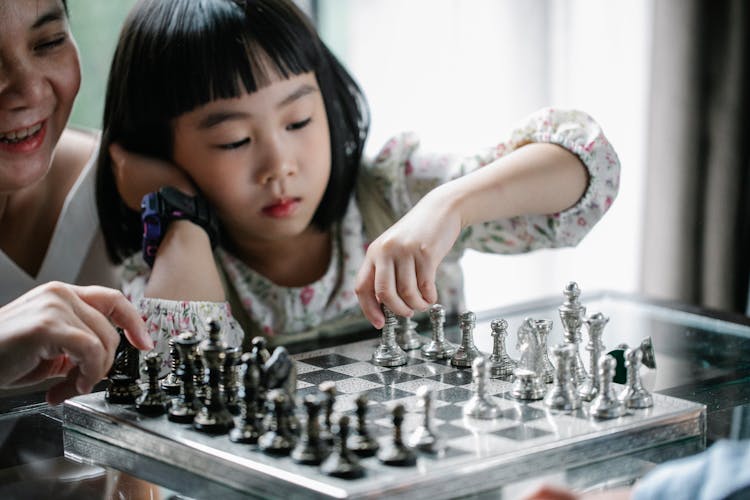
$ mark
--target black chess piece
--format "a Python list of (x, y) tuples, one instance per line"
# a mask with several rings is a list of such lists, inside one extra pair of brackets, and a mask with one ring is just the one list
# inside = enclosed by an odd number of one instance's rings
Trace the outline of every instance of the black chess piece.
[(241, 363), (242, 351), (237, 347), (227, 347), (225, 351), (225, 358), (222, 373), (222, 385), (224, 394), (225, 404), (230, 413), (234, 415), (239, 415), (240, 411), (239, 386), (237, 373), (238, 367)]
[(321, 437), (329, 446), (333, 446), (334, 440), (334, 436), (332, 430), (332, 417), (336, 396), (336, 389), (334, 381), (326, 381), (319, 384), (319, 389), (323, 397), (324, 425), (320, 433)]
[(179, 352), (179, 357), (180, 363), (177, 370), (177, 375), (181, 381), (181, 388), (180, 395), (172, 402), (172, 406), (169, 411), (168, 418), (170, 421), (182, 423), (191, 423), (201, 407), (202, 403), (195, 390), (195, 367), (194, 363), (196, 350), (199, 341), (195, 335), (191, 332), (184, 332), (176, 337), (174, 342)]
[(271, 354), (268, 348), (268, 343), (265, 337), (257, 336), (252, 339), (251, 344), (251, 352), (254, 352), (261, 365), (265, 364), (271, 356)]
[(283, 346), (278, 346), (270, 357), (265, 362), (262, 367), (262, 382), (266, 390), (281, 389), (286, 393), (286, 408), (288, 423), (291, 431), (298, 435), (300, 430), (299, 422), (295, 414), (296, 372), (296, 367), (287, 349)]
[(140, 354), (137, 348), (133, 347), (126, 338), (123, 329), (117, 328), (120, 337), (120, 341), (116, 350), (113, 364), (108, 375), (108, 384), (105, 391), (105, 398), (109, 403), (120, 404), (131, 404), (135, 403), (137, 397), (141, 395), (142, 391), (138, 383), (139, 375), (139, 364)]
[(336, 439), (335, 449), (323, 463), (321, 466), (321, 472), (328, 475), (348, 479), (352, 479), (359, 478), (364, 476), (364, 470), (356, 456), (348, 449), (346, 444), (348, 440), (349, 428), (349, 417), (345, 415), (339, 418)]
[(181, 382), (177, 374), (177, 370), (179, 366), (179, 351), (175, 343), (175, 337), (170, 337), (169, 341), (170, 369), (170, 373), (160, 383), (162, 389), (169, 395), (179, 395), (180, 392)]
[(241, 418), (237, 427), (230, 432), (230, 441), (248, 444), (255, 444), (263, 432), (263, 428), (260, 419), (258, 418), (257, 399), (258, 392), (260, 385), (260, 371), (257, 360), (253, 353), (249, 352), (242, 355), (241, 360), (245, 367), (245, 372), (243, 378), (243, 403), (241, 406)]
[(267, 404), (273, 413), (273, 417), (270, 423), (270, 428), (259, 437), (258, 444), (259, 448), (266, 453), (276, 455), (288, 455), (294, 447), (296, 443), (296, 436), (289, 430), (287, 415), (285, 407), (287, 397), (284, 391), (280, 389), (275, 389), (267, 393)]
[(374, 455), (379, 448), (377, 440), (371, 436), (367, 428), (366, 419), (368, 400), (366, 394), (360, 394), (356, 400), (356, 409), (357, 421), (356, 434), (350, 436), (347, 445), (352, 452), (361, 457), (369, 457)]
[(320, 464), (330, 451), (326, 442), (320, 439), (320, 425), (319, 420), (320, 404), (319, 399), (315, 395), (310, 394), (305, 399), (303, 403), (306, 409), (307, 418), (305, 430), (298, 444), (291, 453), (291, 458), (296, 462), (311, 465), (316, 465)]
[(384, 465), (401, 466), (412, 466), (416, 464), (416, 455), (414, 451), (405, 444), (402, 438), (402, 427), (405, 413), (405, 407), (401, 404), (396, 404), (392, 411), (393, 419), (393, 437), (392, 441), (389, 445), (382, 448), (377, 452), (377, 457)]
[(207, 374), (207, 384), (205, 389), (204, 404), (193, 421), (194, 428), (200, 431), (215, 434), (225, 434), (234, 426), (233, 416), (226, 408), (223, 392), (221, 390), (221, 374), (225, 358), (226, 345), (221, 340), (221, 332), (219, 324), (213, 320), (209, 320), (209, 338), (201, 342), (199, 349)]
[(162, 359), (160, 354), (155, 352), (150, 352), (145, 356), (146, 369), (149, 379), (148, 387), (136, 400), (136, 410), (142, 414), (151, 415), (159, 415), (163, 414), (167, 411), (169, 400), (166, 393), (159, 385), (158, 376), (161, 366)]

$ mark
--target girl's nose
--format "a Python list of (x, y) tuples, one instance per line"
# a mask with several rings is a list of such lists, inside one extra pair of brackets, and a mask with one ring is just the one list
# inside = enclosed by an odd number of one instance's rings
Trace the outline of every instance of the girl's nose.
[(296, 163), (293, 157), (281, 143), (275, 142), (267, 147), (266, 153), (262, 165), (257, 174), (257, 180), (260, 184), (264, 185), (274, 181), (278, 181), (283, 178), (295, 175), (297, 171)]

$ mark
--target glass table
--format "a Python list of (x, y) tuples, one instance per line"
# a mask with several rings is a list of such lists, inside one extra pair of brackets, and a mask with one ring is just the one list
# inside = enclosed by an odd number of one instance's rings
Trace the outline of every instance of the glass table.
[[(503, 486), (501, 492), (487, 492), (487, 498), (514, 498), (541, 482), (561, 483), (582, 492), (631, 484), (658, 463), (698, 452), (720, 438), (747, 438), (750, 409), (750, 362), (743, 357), (750, 349), (750, 318), (609, 292), (596, 292), (580, 296), (588, 314), (599, 312), (611, 318), (603, 338), (608, 350), (620, 344), (638, 345), (644, 337), (651, 336), (655, 350), (657, 369), (643, 372), (644, 385), (652, 391), (704, 404), (707, 409), (706, 437), (688, 439), (578, 467), (561, 463), (559, 469)], [(203, 498), (219, 495), (223, 498), (242, 498), (243, 494), (221, 484), (221, 480), (210, 481), (160, 461), (143, 457), (123, 449), (91, 440), (87, 463), (80, 463), (65, 457), (66, 432), (63, 428), (60, 407), (46, 406), (43, 392), (0, 397), (0, 498), (30, 498), (54, 496), (58, 498)], [(512, 357), (517, 357), (513, 332), (526, 316), (552, 319), (554, 324), (548, 345), (555, 345), (563, 339), (557, 309), (562, 302), (558, 296), (477, 313), (475, 344), (485, 354), (492, 351), (489, 322), (499, 316), (509, 321), (511, 334), (507, 347)], [(360, 330), (349, 328), (348, 332), (288, 346), (292, 353), (379, 336), (372, 328)], [(456, 343), (460, 338), (455, 318), (448, 318), (445, 334)], [(430, 327), (422, 320), (419, 331), (426, 334)]]

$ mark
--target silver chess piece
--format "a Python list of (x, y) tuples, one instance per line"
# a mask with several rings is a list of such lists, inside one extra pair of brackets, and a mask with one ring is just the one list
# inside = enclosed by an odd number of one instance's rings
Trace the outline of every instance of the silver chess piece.
[(596, 375), (597, 371), (597, 362), (601, 354), (605, 352), (605, 346), (602, 342), (604, 328), (610, 319), (599, 312), (598, 312), (585, 319), (584, 323), (586, 324), (589, 334), (589, 341), (586, 348), (589, 354), (589, 372), (591, 376), (578, 386), (578, 393), (581, 398), (586, 401), (592, 401), (597, 394), (599, 389), (599, 379)]
[(422, 346), (422, 352), (423, 356), (429, 359), (449, 359), (456, 351), (456, 346), (445, 340), (444, 324), (445, 322), (445, 311), (443, 306), (439, 304), (434, 304), (429, 311), (429, 315), (432, 332), (432, 341)]
[(416, 329), (417, 323), (412, 320), (411, 318), (398, 316), (397, 318), (396, 335), (396, 341), (402, 349), (406, 351), (418, 349), (422, 346), (423, 343), (421, 338), (417, 333)]
[(472, 375), (475, 388), (475, 393), (467, 403), (463, 406), (463, 415), (474, 418), (488, 420), (496, 418), (500, 410), (498, 406), (490, 397), (487, 393), (486, 384), (489, 377), (489, 367), (484, 358), (480, 356), (474, 359), (472, 366)]
[(573, 356), (573, 347), (569, 344), (561, 344), (553, 348), (553, 354), (556, 359), (557, 367), (552, 388), (547, 393), (544, 399), (544, 405), (553, 410), (567, 412), (574, 410), (581, 407), (581, 401), (572, 382), (570, 371), (572, 365), (570, 361)]
[(459, 319), (459, 327), (461, 331), (461, 343), (451, 359), (451, 365), (461, 368), (466, 368), (471, 367), (475, 358), (481, 356), (480, 352), (474, 344), (473, 335), (476, 322), (476, 317), (473, 312), (469, 311), (460, 314)]
[(524, 400), (538, 400), (544, 397), (546, 389), (545, 384), (542, 379), (542, 374), (544, 370), (544, 363), (542, 349), (539, 339), (537, 330), (530, 327), (533, 322), (532, 318), (527, 318), (518, 330), (517, 347), (521, 354), (516, 368), (513, 373), (514, 381), (510, 394), (517, 399)]
[(598, 363), (599, 391), (598, 395), (592, 400), (590, 408), (590, 415), (595, 418), (604, 419), (616, 418), (625, 414), (625, 407), (618, 399), (612, 386), (612, 380), (616, 366), (616, 359), (607, 354), (603, 354), (599, 359)]
[(540, 377), (545, 384), (554, 382), (555, 368), (549, 357), (547, 345), (547, 341), (552, 328), (553, 323), (552, 320), (546, 319), (534, 319), (529, 322), (529, 326), (536, 335), (538, 339), (541, 353), (541, 372), (539, 372)]
[(393, 312), (383, 304), (382, 306), (383, 313), (385, 317), (385, 323), (382, 332), (381, 340), (372, 356), (372, 362), (379, 366), (392, 367), (404, 365), (407, 361), (407, 353), (397, 344), (395, 336), (395, 329), (397, 324), (397, 320)]
[(417, 393), (419, 400), (419, 406), (423, 411), (423, 418), (422, 422), (412, 433), (409, 438), (408, 445), (427, 453), (437, 454), (445, 449), (444, 441), (437, 435), (432, 426), (432, 420), (434, 411), (433, 406), (433, 390), (427, 386), (419, 386)]
[(579, 350), (579, 346), (582, 339), (581, 332), (581, 328), (586, 311), (585, 307), (579, 302), (580, 290), (576, 282), (569, 282), (564, 289), (565, 301), (558, 309), (564, 332), (564, 341), (574, 346), (575, 353), (574, 360), (574, 380), (577, 385), (582, 384), (588, 376), (584, 367)]
[(639, 409), (648, 408), (653, 406), (653, 397), (642, 385), (639, 371), (642, 363), (643, 354), (640, 347), (635, 349), (627, 349), (625, 352), (625, 364), (627, 371), (627, 384), (619, 396), (619, 400), (623, 403), (626, 408)]
[(513, 374), (513, 370), (517, 367), (517, 362), (508, 355), (506, 348), (506, 341), (508, 324), (505, 319), (496, 319), (491, 321), (491, 326), (493, 341), (493, 352), (489, 358), (490, 368), (490, 377), (505, 380), (510, 380)]

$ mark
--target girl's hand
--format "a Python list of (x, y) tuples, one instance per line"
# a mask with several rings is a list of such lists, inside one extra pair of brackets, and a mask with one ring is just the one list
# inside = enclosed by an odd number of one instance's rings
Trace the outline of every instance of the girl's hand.
[(430, 192), (400, 220), (381, 235), (368, 247), (363, 265), (358, 273), (355, 290), (364, 314), (376, 329), (385, 325), (380, 303), (386, 304), (396, 315), (411, 317), (415, 310), (425, 310), (437, 301), (435, 278), (437, 267), (456, 241), (462, 228), (462, 220), (448, 185), (444, 185)]
[(112, 143), (108, 149), (112, 160), (114, 177), (121, 197), (127, 206), (136, 212), (140, 212), (142, 199), (147, 194), (165, 186), (172, 186), (190, 195), (195, 195), (197, 191), (193, 183), (186, 173), (176, 166), (167, 162), (129, 152), (116, 143)]

